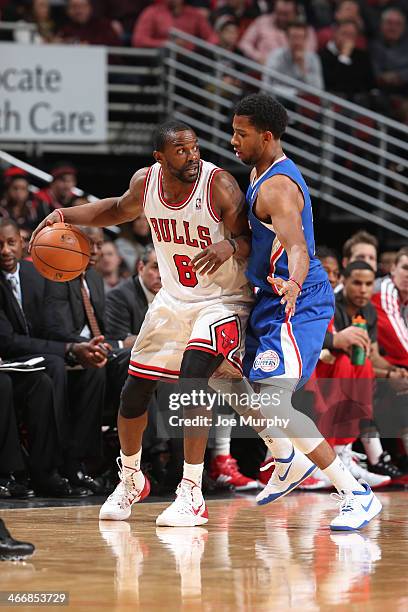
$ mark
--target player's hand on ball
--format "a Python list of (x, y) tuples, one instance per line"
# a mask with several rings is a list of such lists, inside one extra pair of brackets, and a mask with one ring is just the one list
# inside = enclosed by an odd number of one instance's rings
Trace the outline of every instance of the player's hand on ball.
[(268, 281), (276, 290), (281, 297), (281, 303), (282, 305), (286, 304), (285, 309), (285, 313), (291, 316), (295, 314), (296, 306), (296, 301), (300, 293), (300, 290), (298, 286), (295, 282), (283, 280), (282, 278), (268, 276), (267, 279)]
[(228, 240), (223, 240), (208, 247), (199, 253), (191, 260), (190, 264), (193, 270), (202, 275), (215, 273), (220, 267), (224, 263), (234, 254), (234, 248)]
[(34, 240), (37, 235), (44, 227), (53, 225), (55, 223), (61, 223), (61, 218), (60, 214), (54, 211), (48, 215), (35, 229), (32, 234), (29, 244), (28, 250), (30, 253)]

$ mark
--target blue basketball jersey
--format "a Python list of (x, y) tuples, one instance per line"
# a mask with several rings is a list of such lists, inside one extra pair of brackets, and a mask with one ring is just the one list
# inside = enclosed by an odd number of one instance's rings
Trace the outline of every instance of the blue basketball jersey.
[(270, 293), (275, 293), (267, 280), (268, 275), (288, 279), (289, 275), (287, 254), (278, 239), (272, 225), (260, 221), (253, 213), (253, 206), (256, 200), (259, 189), (263, 182), (276, 175), (286, 175), (297, 185), (303, 194), (304, 204), (302, 215), (302, 224), (310, 260), (309, 272), (303, 283), (303, 289), (327, 281), (327, 275), (315, 253), (312, 206), (309, 192), (306, 184), (299, 170), (293, 161), (284, 156), (277, 160), (259, 177), (249, 185), (246, 196), (249, 207), (248, 217), (252, 232), (252, 248), (248, 265), (247, 276), (252, 284)]

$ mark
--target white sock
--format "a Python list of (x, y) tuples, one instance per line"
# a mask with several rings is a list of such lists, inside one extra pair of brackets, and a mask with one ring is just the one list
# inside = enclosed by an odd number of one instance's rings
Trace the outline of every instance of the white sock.
[(202, 476), (204, 465), (204, 463), (196, 464), (190, 464), (184, 461), (183, 470), (183, 478), (194, 482), (198, 486), (201, 488), (202, 482)]
[(142, 448), (135, 454), (130, 456), (126, 456), (121, 450), (120, 455), (123, 468), (125, 475), (131, 474), (134, 484), (136, 488), (141, 488), (144, 486), (145, 478), (140, 468), (141, 458), (142, 452)]
[(372, 466), (379, 462), (380, 457), (383, 452), (381, 441), (378, 435), (374, 437), (370, 437), (369, 435), (364, 435), (360, 437), (362, 443), (369, 462)]
[(347, 491), (354, 491), (356, 490), (361, 491), (365, 489), (352, 475), (337, 455), (333, 462), (326, 468), (322, 470), (338, 491), (338, 492)]
[(120, 450), (120, 455), (123, 467), (124, 466), (129, 467), (135, 469), (140, 470), (140, 465), (142, 452), (142, 448), (140, 448), (140, 449), (136, 454), (128, 456), (126, 455), (121, 451)]
[(285, 437), (272, 437), (269, 429), (265, 429), (259, 433), (260, 436), (264, 441), (267, 447), (270, 452), (272, 457), (277, 458), (287, 458), (292, 454), (293, 446), (289, 439)]

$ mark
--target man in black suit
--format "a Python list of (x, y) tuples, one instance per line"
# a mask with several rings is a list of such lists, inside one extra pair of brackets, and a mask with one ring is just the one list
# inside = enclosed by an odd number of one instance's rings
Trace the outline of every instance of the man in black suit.
[[(100, 453), (99, 439), (91, 436), (89, 423), (96, 412), (94, 398), (103, 386), (104, 377), (99, 368), (105, 365), (106, 359), (98, 346), (103, 340), (103, 335), (89, 342), (69, 342), (66, 338), (58, 341), (47, 339), (44, 312), (45, 279), (37, 272), (31, 262), (21, 260), (22, 244), (17, 224), (9, 219), (0, 220), (0, 357), (21, 359), (39, 355), (45, 358), (46, 371), (53, 381), (54, 409), (59, 442), (63, 453), (68, 475), (72, 464), (83, 458), (76, 452), (79, 445), (87, 454)], [(67, 398), (68, 380), (65, 365), (66, 359), (74, 359), (87, 368), (79, 373), (75, 372), (69, 379), (69, 388), (75, 387), (77, 394), (75, 401), (75, 409), (81, 412), (80, 422), (71, 436), (68, 419), (69, 413)], [(53, 487), (53, 483), (41, 483), (41, 492), (50, 493)], [(91, 478), (81, 480), (87, 488), (93, 490), (94, 482)]]
[[(105, 335), (105, 294), (102, 276), (95, 270), (95, 266), (99, 259), (103, 242), (103, 232), (98, 228), (88, 228), (80, 228), (89, 237), (91, 256), (87, 269), (83, 275), (71, 281), (64, 283), (53, 283), (47, 280), (45, 293), (44, 310), (47, 323), (47, 337), (53, 340), (64, 340), (71, 343), (86, 342), (91, 342), (101, 334)], [(115, 413), (119, 404), (120, 393), (126, 379), (130, 354), (130, 348), (107, 334), (107, 341), (102, 344), (102, 348), (105, 352), (107, 359), (105, 366), (100, 372), (100, 386), (97, 390), (92, 392), (92, 398), (88, 398), (88, 411), (90, 402), (95, 403), (99, 406), (98, 419), (98, 432), (93, 434), (97, 436), (101, 445), (101, 430), (103, 410), (104, 406), (108, 408), (114, 407)], [(71, 386), (70, 395), (75, 412), (75, 403), (79, 390)], [(81, 436), (78, 430), (77, 437)]]
[(138, 263), (138, 274), (131, 277), (108, 293), (106, 303), (106, 330), (108, 337), (123, 342), (125, 347), (132, 347), (139, 332), (150, 304), (161, 287), (161, 282), (157, 259), (153, 245), (148, 245)]

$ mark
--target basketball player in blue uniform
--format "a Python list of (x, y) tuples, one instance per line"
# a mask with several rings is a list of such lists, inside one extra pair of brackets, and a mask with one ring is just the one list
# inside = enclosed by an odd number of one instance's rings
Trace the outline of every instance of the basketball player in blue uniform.
[(252, 249), (248, 265), (248, 279), (260, 290), (248, 324), (244, 365), (249, 381), (261, 383), (260, 389), (282, 397), (278, 411), (272, 404), (260, 409), (266, 419), (280, 413), (290, 415), (290, 422), (285, 432), (276, 430), (259, 432), (267, 443), (275, 460), (275, 469), (269, 482), (257, 499), (258, 503), (263, 504), (276, 500), (292, 490), (313, 472), (316, 465), (324, 471), (338, 491), (340, 506), (339, 515), (330, 523), (333, 530), (350, 530), (362, 527), (381, 511), (381, 503), (366, 483), (357, 482), (308, 418), (292, 408), (291, 393), (309, 379), (317, 363), (327, 328), (334, 312), (334, 298), (326, 273), (315, 254), (312, 207), (308, 188), (298, 168), (283, 152), (280, 140), (287, 126), (288, 117), (285, 109), (278, 101), (265, 94), (249, 95), (239, 102), (235, 110), (232, 143), (237, 156), (246, 164), (254, 166), (247, 194), (249, 221), (252, 231)]
[[(298, 168), (283, 152), (280, 140), (286, 129), (288, 117), (285, 108), (273, 98), (264, 94), (254, 94), (242, 99), (235, 108), (232, 143), (236, 154), (244, 163), (253, 167), (247, 198), (249, 221), (252, 232), (252, 249), (248, 264), (247, 276), (258, 292), (246, 332), (244, 371), (251, 384), (258, 383), (263, 397), (271, 400), (259, 408), (265, 420), (256, 429), (267, 445), (275, 462), (275, 469), (267, 485), (257, 497), (257, 504), (264, 504), (278, 500), (296, 487), (319, 467), (338, 490), (339, 513), (330, 524), (332, 530), (353, 530), (364, 526), (381, 511), (381, 504), (366, 483), (358, 482), (347, 469), (310, 419), (292, 407), (291, 394), (309, 379), (317, 363), (327, 328), (334, 311), (333, 293), (326, 274), (315, 254), (312, 208), (307, 186)], [(237, 405), (233, 406), (238, 413), (259, 418), (259, 413)], [(206, 262), (199, 255), (192, 262), (197, 267)], [(288, 424), (282, 429), (283, 419), (289, 419)]]

